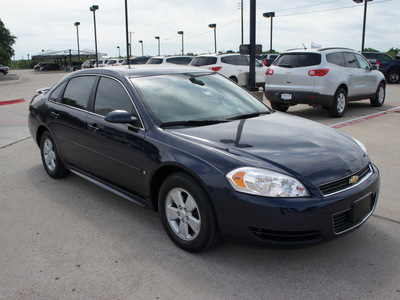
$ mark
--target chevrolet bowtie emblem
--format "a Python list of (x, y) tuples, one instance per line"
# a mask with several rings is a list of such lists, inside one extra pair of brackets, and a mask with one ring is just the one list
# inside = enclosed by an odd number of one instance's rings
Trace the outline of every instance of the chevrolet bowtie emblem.
[(352, 176), (349, 180), (350, 185), (351, 184), (354, 184), (358, 182), (359, 178), (359, 176), (355, 175), (356, 176)]

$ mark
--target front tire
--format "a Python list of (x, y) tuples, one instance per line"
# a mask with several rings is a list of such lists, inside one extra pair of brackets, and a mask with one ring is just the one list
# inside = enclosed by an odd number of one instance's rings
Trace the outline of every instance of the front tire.
[(347, 104), (347, 94), (345, 90), (346, 89), (340, 88), (335, 93), (332, 106), (328, 108), (328, 112), (330, 116), (335, 118), (339, 118), (343, 116), (345, 112)]
[(196, 179), (184, 172), (179, 172), (171, 175), (164, 181), (161, 187), (158, 200), (158, 205), (162, 223), (169, 237), (176, 245), (182, 249), (193, 253), (207, 250), (213, 246), (218, 240), (218, 231), (216, 218), (213, 206), (205, 190)]
[(59, 156), (57, 148), (55, 143), (50, 133), (46, 131), (42, 135), (40, 143), (40, 149), (42, 161), (44, 167), (48, 175), (53, 178), (62, 178), (68, 175), (69, 171), (64, 166)]
[(379, 85), (376, 92), (375, 97), (370, 99), (371, 106), (376, 107), (380, 107), (384, 104), (385, 98), (385, 85), (383, 82), (379, 84)]

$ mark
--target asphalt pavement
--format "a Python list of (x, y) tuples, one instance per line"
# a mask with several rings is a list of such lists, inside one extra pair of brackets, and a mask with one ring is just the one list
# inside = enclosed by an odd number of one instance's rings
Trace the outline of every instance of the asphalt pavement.
[(368, 102), (351, 103), (343, 119), (330, 119), (326, 111), (305, 106), (290, 108), (288, 113), (311, 119), (330, 126), (334, 126), (366, 144), (371, 159), (381, 171), (381, 191), (376, 211), (360, 229), (331, 242), (301, 249), (273, 249), (223, 241), (216, 247), (202, 254), (190, 254), (179, 249), (170, 241), (163, 229), (157, 213), (134, 204), (73, 175), (61, 180), (51, 179), (45, 172), (41, 163), (39, 149), (29, 135), (27, 124), (28, 105), (36, 89), (53, 85), (67, 73), (53, 72), (18, 71), (21, 79), (10, 82), (0, 82), (0, 295), (0, 299), (400, 299), (400, 204), (398, 188), (400, 164), (400, 85), (388, 85), (385, 105), (380, 108), (372, 108)]

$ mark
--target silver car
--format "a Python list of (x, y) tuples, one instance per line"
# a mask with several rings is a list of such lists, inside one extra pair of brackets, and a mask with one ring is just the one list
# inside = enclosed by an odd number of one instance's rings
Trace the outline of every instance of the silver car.
[(282, 53), (266, 71), (265, 96), (271, 103), (273, 109), (286, 112), (291, 105), (306, 104), (313, 106), (327, 108), (331, 117), (343, 117), (348, 101), (370, 99), (372, 106), (379, 107), (383, 105), (385, 98), (386, 81), (383, 75), (360, 54), (354, 50), (343, 48), (326, 48), (315, 50), (293, 50)]

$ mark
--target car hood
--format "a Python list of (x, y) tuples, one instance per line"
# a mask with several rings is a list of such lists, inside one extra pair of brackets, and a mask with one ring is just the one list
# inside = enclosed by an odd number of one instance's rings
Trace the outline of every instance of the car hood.
[(337, 130), (311, 121), (281, 113), (273, 113), (264, 116), (207, 126), (173, 129), (168, 129), (170, 133), (185, 139), (191, 142), (200, 144), (219, 152), (236, 160), (242, 165), (271, 169), (289, 174), (298, 178), (311, 188), (349, 175), (361, 169), (369, 163), (369, 157), (352, 138)]

